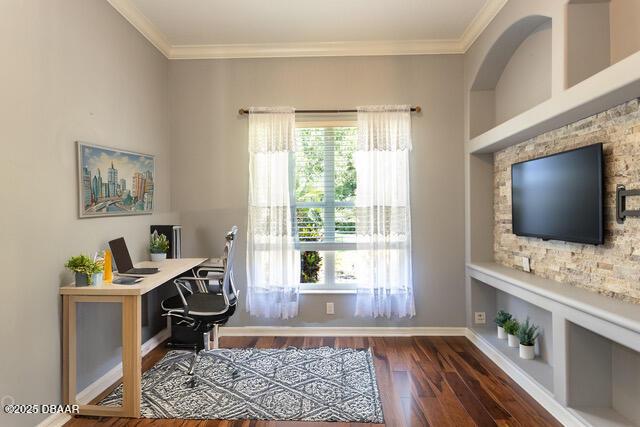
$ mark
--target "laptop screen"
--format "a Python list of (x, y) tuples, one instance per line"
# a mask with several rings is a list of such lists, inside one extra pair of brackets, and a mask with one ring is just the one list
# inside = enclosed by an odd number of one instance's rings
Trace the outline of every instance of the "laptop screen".
[(119, 273), (125, 273), (133, 268), (133, 264), (128, 250), (125, 241), (123, 237), (110, 241), (109, 244), (111, 251)]

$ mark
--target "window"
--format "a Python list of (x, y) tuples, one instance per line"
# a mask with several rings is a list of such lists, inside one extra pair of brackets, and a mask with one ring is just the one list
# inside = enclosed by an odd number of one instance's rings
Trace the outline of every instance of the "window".
[(292, 204), (295, 210), (296, 231), (301, 257), (301, 276), (300, 281), (302, 290), (346, 290), (353, 289), (357, 279), (355, 268), (357, 254), (355, 236), (355, 206), (356, 174), (354, 159), (357, 136), (357, 128), (353, 122), (328, 123), (299, 123), (296, 130), (296, 151), (292, 158), (293, 164), (291, 168), (296, 177), (292, 181)]

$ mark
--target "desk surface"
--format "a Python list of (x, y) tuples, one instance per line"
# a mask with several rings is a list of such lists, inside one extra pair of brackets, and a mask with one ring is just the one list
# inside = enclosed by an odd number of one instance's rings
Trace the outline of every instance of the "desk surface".
[(142, 295), (199, 265), (206, 261), (206, 258), (181, 258), (179, 259), (169, 259), (159, 262), (144, 261), (136, 264), (135, 267), (155, 267), (159, 268), (159, 272), (149, 276), (145, 276), (141, 282), (130, 285), (120, 285), (103, 283), (101, 286), (90, 286), (76, 287), (72, 285), (61, 287), (59, 291), (60, 295), (108, 295), (112, 296), (125, 295)]

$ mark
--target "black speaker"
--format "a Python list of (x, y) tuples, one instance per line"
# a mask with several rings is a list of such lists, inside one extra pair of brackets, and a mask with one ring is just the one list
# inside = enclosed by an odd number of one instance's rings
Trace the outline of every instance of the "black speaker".
[(169, 250), (167, 254), (167, 258), (181, 258), (181, 231), (182, 227), (179, 225), (151, 225), (150, 228), (151, 234), (156, 231), (160, 234), (164, 234), (167, 238), (169, 242)]

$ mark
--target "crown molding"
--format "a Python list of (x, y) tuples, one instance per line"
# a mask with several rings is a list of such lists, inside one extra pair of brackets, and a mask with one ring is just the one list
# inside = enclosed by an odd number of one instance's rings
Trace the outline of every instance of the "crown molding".
[(402, 41), (344, 42), (290, 43), (260, 44), (191, 45), (182, 45), (172, 46), (168, 59), (204, 59), (298, 57), (354, 56), (399, 55), (446, 54), (462, 54), (458, 40), (404, 40)]
[(139, 10), (131, 0), (107, 0), (118, 12), (168, 59), (209, 59), (254, 58), (301, 57), (417, 55), (438, 54), (464, 54), (468, 49), (509, 0), (488, 0), (472, 20), (459, 39), (376, 41), (324, 42), (310, 43), (221, 44), (183, 45), (172, 45), (164, 34)]
[(110, 5), (118, 12), (137, 30), (153, 45), (166, 57), (169, 58), (172, 46), (166, 37), (134, 4), (131, 0), (107, 0)]
[(508, 0), (488, 0), (478, 12), (464, 31), (459, 41), (461, 49), (465, 52), (469, 49), (486, 28), (493, 20), (506, 4)]

